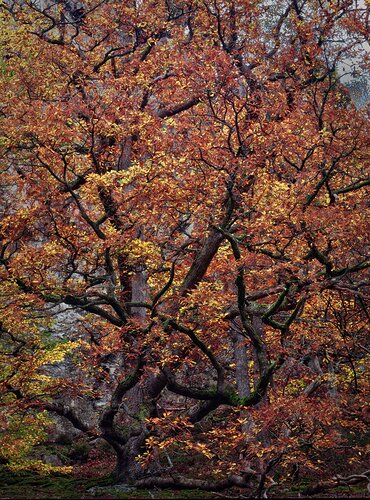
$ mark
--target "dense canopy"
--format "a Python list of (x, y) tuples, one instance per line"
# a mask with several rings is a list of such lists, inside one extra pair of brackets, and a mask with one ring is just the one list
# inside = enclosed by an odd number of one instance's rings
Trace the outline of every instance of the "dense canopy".
[[(368, 240), (369, 132), (368, 107), (355, 106), (346, 85), (348, 71), (367, 76), (369, 16), (364, 4), (353, 0), (184, 0), (100, 1), (6, 0), (1, 4), (0, 129), (0, 390), (1, 459), (10, 467), (43, 470), (48, 466), (30, 458), (31, 449), (53, 432), (53, 418), (63, 418), (91, 439), (103, 438), (116, 453), (115, 469), (119, 480), (149, 485), (192, 487), (213, 490), (237, 486), (261, 497), (274, 483), (286, 480), (297, 465), (325, 480), (334, 471), (327, 467), (339, 450), (344, 450), (339, 471), (362, 471), (365, 448), (368, 345), (367, 338)], [(204, 470), (185, 466), (188, 456), (197, 457)]]

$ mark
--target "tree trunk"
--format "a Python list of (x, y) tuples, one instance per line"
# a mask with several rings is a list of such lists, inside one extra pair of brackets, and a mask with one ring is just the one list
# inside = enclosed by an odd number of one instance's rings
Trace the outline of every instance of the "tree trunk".
[(116, 462), (115, 475), (119, 481), (127, 483), (134, 482), (141, 478), (149, 472), (141, 467), (137, 459), (140, 454), (144, 452), (145, 440), (148, 435), (147, 427), (145, 422), (146, 418), (156, 416), (157, 412), (156, 399), (166, 385), (166, 378), (161, 372), (150, 376), (139, 389), (137, 384), (133, 389), (130, 395), (129, 410), (129, 414), (134, 415), (135, 423), (130, 430), (129, 435), (125, 437), (125, 441), (122, 445), (117, 443), (117, 439), (110, 442), (116, 453)]
[(121, 447), (119, 451), (115, 448), (116, 454), (116, 458), (115, 477), (119, 482), (128, 483), (133, 483), (143, 477), (143, 470), (138, 461), (137, 458), (143, 450), (143, 446), (145, 441), (145, 434), (144, 432), (137, 436), (131, 437), (125, 445)]
[[(246, 341), (245, 337), (236, 330), (233, 329), (232, 332), (234, 344), (234, 359), (236, 367), (236, 374), (235, 374), (237, 389), (239, 397), (244, 398), (249, 396), (251, 392), (251, 382), (249, 372), (249, 360), (247, 352)], [(241, 418), (248, 418), (248, 421), (242, 425), (242, 431), (248, 435), (253, 424), (248, 412), (245, 410), (241, 410)]]
[(246, 346), (246, 340), (244, 336), (240, 334), (237, 330), (232, 330), (233, 339), (234, 343), (234, 359), (236, 367), (236, 380), (238, 395), (242, 398), (249, 396), (251, 391), (249, 371), (249, 360), (247, 355)]

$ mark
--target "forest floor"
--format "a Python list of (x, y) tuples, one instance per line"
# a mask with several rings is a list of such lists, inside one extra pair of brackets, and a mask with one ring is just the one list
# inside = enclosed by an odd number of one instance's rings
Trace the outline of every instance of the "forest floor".
[[(29, 472), (13, 473), (0, 466), (0, 499), (20, 499), (24, 500), (43, 499), (126, 499), (194, 499), (203, 498), (207, 499), (214, 498), (248, 498), (248, 495), (232, 492), (214, 493), (197, 490), (178, 491), (153, 489), (138, 489), (122, 486), (120, 491), (111, 476), (101, 477), (96, 479), (90, 478), (78, 478), (61, 474), (39, 475)], [(368, 498), (368, 493), (364, 484), (348, 487), (340, 487), (329, 493), (327, 492), (310, 496), (301, 494), (309, 484), (306, 480), (300, 484), (288, 484), (271, 492), (268, 498)]]

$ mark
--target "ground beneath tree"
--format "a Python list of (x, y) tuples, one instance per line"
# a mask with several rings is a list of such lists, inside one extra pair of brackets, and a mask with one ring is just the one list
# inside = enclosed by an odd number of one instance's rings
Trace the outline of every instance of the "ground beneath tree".
[[(207, 499), (214, 498), (247, 498), (247, 495), (237, 491), (233, 492), (214, 493), (197, 490), (176, 491), (153, 489), (139, 489), (124, 487), (118, 488), (111, 476), (94, 479), (79, 478), (55, 474), (44, 476), (36, 475), (29, 472), (17, 473), (8, 472), (5, 468), (0, 468), (0, 499), (60, 499), (140, 499), (192, 499), (203, 498)], [(294, 484), (287, 485), (283, 488), (277, 488), (269, 494), (269, 498), (367, 498), (368, 494), (365, 484), (348, 487), (340, 487), (330, 492), (309, 496), (301, 494), (309, 484), (315, 484), (313, 479), (311, 483), (307, 482), (298, 485)]]

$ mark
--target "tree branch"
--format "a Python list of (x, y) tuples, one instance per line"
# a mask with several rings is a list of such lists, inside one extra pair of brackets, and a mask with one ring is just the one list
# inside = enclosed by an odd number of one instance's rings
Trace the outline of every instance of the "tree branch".
[(160, 118), (166, 118), (171, 117), (189, 109), (201, 102), (200, 97), (194, 97), (184, 102), (177, 104), (162, 109), (157, 112), (157, 116)]

